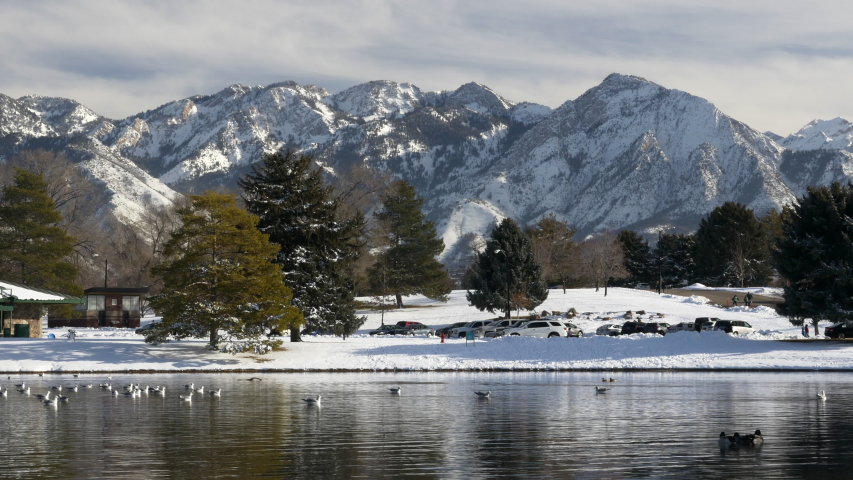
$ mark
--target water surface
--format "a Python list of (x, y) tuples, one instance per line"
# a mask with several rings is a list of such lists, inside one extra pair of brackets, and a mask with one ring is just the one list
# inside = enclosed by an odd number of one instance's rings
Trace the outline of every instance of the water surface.
[[(0, 398), (0, 477), (5, 478), (519, 478), (851, 478), (853, 437), (849, 412), (853, 409), (852, 373), (606, 373), (619, 381), (603, 384), (600, 373), (555, 372), (551, 373), (433, 373), (261, 374), (262, 381), (245, 381), (252, 375), (226, 374), (113, 375), (112, 384), (165, 385), (166, 396), (114, 397), (96, 385), (107, 381), (103, 375), (14, 376), (0, 384), (11, 389), (7, 398)], [(719, 431), (748, 433), (760, 428), (766, 439), (763, 447), (718, 450)], [(55, 385), (67, 385), (93, 383), (96, 387), (68, 393), (70, 402), (47, 408), (33, 396)], [(177, 395), (188, 393), (183, 384), (222, 389), (222, 397), (196, 393), (192, 402), (181, 401)], [(23, 380), (33, 388), (31, 397), (17, 393), (12, 385)], [(321, 407), (309, 406), (300, 399), (321, 394)], [(491, 399), (478, 399), (473, 390), (491, 390)], [(821, 403), (814, 394), (825, 389), (829, 399)], [(595, 386), (611, 387), (608, 393), (596, 396)], [(392, 395), (387, 388), (403, 386), (402, 395)]]

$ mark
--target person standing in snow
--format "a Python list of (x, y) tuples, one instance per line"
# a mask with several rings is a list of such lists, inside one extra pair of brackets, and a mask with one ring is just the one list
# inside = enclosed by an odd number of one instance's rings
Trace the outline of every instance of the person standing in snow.
[(804, 327), (804, 335), (807, 339), (809, 336), (809, 328), (808, 324), (805, 324)]
[(747, 308), (751, 308), (751, 304), (752, 302), (753, 296), (751, 292), (748, 292), (745, 297), (745, 303), (747, 307)]
[(805, 338), (806, 334), (806, 325), (804, 322), (803, 325), (801, 328), (801, 333)]
[(732, 303), (733, 307), (736, 307), (739, 300), (736, 294), (732, 298)]

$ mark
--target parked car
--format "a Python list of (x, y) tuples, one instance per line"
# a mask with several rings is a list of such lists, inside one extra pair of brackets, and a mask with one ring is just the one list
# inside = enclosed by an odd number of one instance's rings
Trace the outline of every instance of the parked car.
[(522, 325), (530, 320), (514, 320), (507, 326), (503, 327), (499, 327), (493, 330), (487, 331), (483, 334), (487, 338), (495, 338), (504, 336), (505, 331), (510, 328), (514, 328), (522, 326)]
[(562, 322), (555, 320), (531, 320), (518, 327), (509, 328), (503, 331), (506, 336), (529, 336), (545, 338), (567, 337), (568, 329)]
[(643, 330), (646, 323), (633, 321), (629, 321), (622, 324), (621, 335), (627, 335), (637, 333), (643, 333)]
[(682, 322), (677, 324), (671, 325), (667, 328), (668, 333), (673, 333), (681, 331), (695, 331), (695, 322)]
[(157, 326), (160, 322), (153, 321), (139, 328), (135, 329), (135, 333), (138, 334), (144, 335), (150, 331), (157, 327)]
[(633, 288), (638, 289), (644, 290), (648, 290), (650, 289), (650, 285), (647, 283), (639, 283)]
[[(705, 324), (709, 322), (715, 322), (721, 319), (714, 317), (697, 317), (694, 322), (694, 331), (701, 332)], [(713, 328), (713, 323), (712, 326)]]
[(606, 324), (601, 326), (596, 329), (596, 335), (617, 336), (621, 333), (622, 325), (616, 324)]
[(642, 331), (645, 333), (652, 333), (662, 335), (666, 335), (669, 325), (668, 323), (654, 322), (650, 322), (644, 324)]
[(702, 331), (713, 331), (716, 324), (719, 320), (713, 320), (702, 323), (701, 330)]
[(383, 325), (376, 329), (372, 330), (367, 333), (370, 335), (386, 335), (391, 333), (395, 329), (400, 328), (395, 325), (386, 324), (388, 325)]
[(440, 335), (443, 333), (449, 336), (449, 334), (452, 329), (461, 327), (465, 326), (468, 322), (458, 322), (438, 329), (436, 329), (436, 335)]
[(569, 322), (561, 322), (566, 326), (567, 330), (567, 337), (574, 337), (578, 338), (583, 337), (584, 333), (579, 327)]
[(402, 328), (412, 324), (420, 324), (420, 322), (410, 321), (399, 321), (394, 325), (398, 328)]
[(844, 339), (849, 338), (853, 338), (853, 321), (847, 321), (834, 324), (825, 328), (824, 331), (824, 335), (830, 338)]
[(450, 330), (449, 337), (454, 338), (458, 337), (461, 338), (465, 338), (468, 331), (474, 331), (479, 328), (489, 324), (494, 320), (482, 320), (480, 321), (475, 321), (469, 322), (463, 326), (455, 328)]
[(518, 320), (508, 319), (504, 319), (502, 320), (496, 320), (483, 326), (476, 329), (476, 336), (480, 337), (484, 337), (488, 334), (492, 332), (500, 331), (506, 328), (508, 328), (519, 322)]
[(723, 331), (727, 333), (735, 335), (744, 334), (755, 332), (755, 329), (748, 323), (744, 321), (732, 320), (718, 320), (714, 326), (714, 330)]
[(397, 328), (391, 331), (390, 334), (395, 335), (407, 335), (411, 336), (420, 335), (434, 335), (435, 330), (430, 327), (420, 323), (414, 322), (407, 322), (410, 324), (401, 328)]

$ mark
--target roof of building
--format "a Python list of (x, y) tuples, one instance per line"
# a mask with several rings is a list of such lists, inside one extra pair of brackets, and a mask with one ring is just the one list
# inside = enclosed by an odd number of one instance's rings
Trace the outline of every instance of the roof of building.
[(74, 304), (83, 303), (85, 300), (81, 297), (73, 296), (45, 289), (38, 288), (4, 280), (0, 280), (0, 303), (10, 303), (10, 297), (14, 298), (13, 302), (28, 303), (55, 303)]
[(143, 295), (148, 294), (150, 290), (149, 287), (130, 287), (126, 288), (120, 287), (92, 287), (84, 290), (85, 295), (96, 294), (134, 294)]

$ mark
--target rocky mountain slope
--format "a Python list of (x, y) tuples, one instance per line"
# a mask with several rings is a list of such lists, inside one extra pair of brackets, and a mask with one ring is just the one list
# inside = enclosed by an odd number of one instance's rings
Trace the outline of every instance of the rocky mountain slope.
[(453, 91), (425, 92), (410, 84), (376, 80), (332, 95), (318, 87), (287, 82), (261, 87), (231, 86), (215, 94), (181, 99), (121, 120), (106, 119), (72, 100), (32, 96), (15, 99), (0, 95), (0, 156), (8, 157), (25, 148), (64, 149), (112, 192), (111, 206), (123, 217), (132, 218), (149, 203), (168, 204), (181, 192), (196, 191), (220, 184), (230, 185), (265, 153), (288, 147), (313, 153), (330, 175), (343, 175), (356, 164), (388, 172), (412, 182), (426, 200), (425, 205), (448, 246), (444, 258), (451, 261), (468, 233), (484, 234), (495, 220), (509, 215), (524, 224), (552, 212), (576, 226), (582, 235), (609, 229), (691, 231), (702, 216), (727, 200), (742, 202), (760, 214), (796, 199), (808, 186), (850, 180), (853, 173), (853, 126), (845, 120), (814, 121), (790, 137), (761, 133), (719, 111), (707, 100), (633, 76), (613, 74), (579, 97), (554, 109), (530, 103), (514, 103), (481, 84), (469, 83)]

